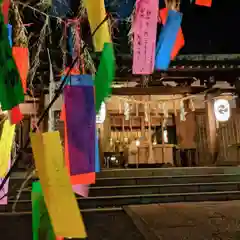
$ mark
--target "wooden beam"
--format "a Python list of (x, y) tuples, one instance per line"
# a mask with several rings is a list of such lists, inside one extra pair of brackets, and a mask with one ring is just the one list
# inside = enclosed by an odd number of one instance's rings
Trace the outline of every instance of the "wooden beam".
[[(133, 87), (129, 88), (125, 87), (121, 88), (113, 88), (112, 90), (112, 94), (115, 95), (128, 95), (126, 96), (135, 95), (165, 95), (184, 94), (195, 94), (202, 93), (208, 90), (207, 88), (203, 87), (169, 87), (161, 86), (158, 86), (154, 87), (143, 87), (145, 88), (139, 87)], [(231, 89), (215, 89), (213, 88), (211, 92), (217, 91), (222, 92), (229, 92), (231, 93), (235, 90)]]

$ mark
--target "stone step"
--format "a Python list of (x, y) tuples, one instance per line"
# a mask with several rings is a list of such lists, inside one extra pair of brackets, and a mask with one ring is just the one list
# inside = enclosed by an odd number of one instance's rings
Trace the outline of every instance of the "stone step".
[(104, 169), (99, 173), (97, 173), (97, 177), (100, 178), (108, 178), (129, 177), (138, 177), (159, 176), (172, 176), (193, 175), (199, 175), (220, 174), (240, 174), (240, 167), (233, 167), (185, 167), (163, 168), (159, 168), (129, 169)]
[[(91, 208), (91, 209), (111, 207), (121, 207), (127, 205), (142, 204), (161, 203), (184, 202), (190, 202), (213, 201), (219, 201), (236, 200), (240, 200), (240, 191), (223, 191), (219, 192), (205, 192), (183, 193), (161, 194), (151, 194), (131, 195), (109, 196), (105, 196), (82, 198), (77, 198), (79, 205), (80, 209), (87, 209)], [(31, 200), (19, 200), (18, 205), (17, 203), (16, 211), (31, 211)], [(12, 205), (14, 201), (9, 199), (9, 204), (6, 206), (0, 206), (0, 212), (12, 211)]]
[[(212, 183), (202, 183), (180, 184), (168, 184), (162, 185), (164, 184), (156, 185), (136, 185), (114, 186), (109, 186), (99, 187), (93, 186), (90, 188), (89, 195), (90, 197), (107, 196), (131, 195), (156, 194), (179, 193), (183, 193), (206, 192), (210, 192), (233, 191), (240, 191), (240, 182), (214, 182)], [(22, 190), (20, 200), (29, 200), (31, 197), (31, 188)], [(11, 194), (9, 197), (11, 198)]]
[(198, 183), (219, 182), (236, 182), (240, 181), (240, 174), (210, 174), (208, 175), (189, 175), (183, 176), (185, 175), (171, 176), (173, 175), (165, 176), (159, 176), (137, 177), (117, 177), (109, 178), (98, 178), (96, 182), (95, 186), (112, 186), (133, 185), (149, 185), (170, 184), (175, 184), (179, 183), (183, 184), (192, 183)]

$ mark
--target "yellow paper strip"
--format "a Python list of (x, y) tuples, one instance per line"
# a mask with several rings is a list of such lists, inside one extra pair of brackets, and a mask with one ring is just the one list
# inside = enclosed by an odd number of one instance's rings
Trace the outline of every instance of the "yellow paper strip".
[(11, 150), (13, 142), (14, 135), (15, 129), (15, 125), (11, 125), (9, 120), (5, 120), (4, 124), (3, 125), (2, 133), (0, 137), (0, 177), (3, 178), (6, 174), (8, 170), (9, 166), (9, 162), (11, 155)]
[(43, 134), (39, 133), (31, 134), (31, 140), (35, 163), (42, 188), (46, 204), (55, 234), (58, 236), (69, 238), (86, 238), (86, 233), (85, 228), (80, 211), (78, 207), (76, 199), (72, 190), (72, 188), (63, 156), (63, 155), (59, 132), (49, 132)]
[[(88, 19), (90, 24), (92, 34), (95, 30), (104, 19), (106, 16), (106, 12), (105, 7), (104, 0), (84, 0), (84, 6), (86, 7), (88, 15)], [(93, 42), (95, 49), (95, 51), (102, 51), (103, 49), (104, 43), (112, 43), (108, 25), (108, 21), (105, 21), (97, 31), (93, 37)]]

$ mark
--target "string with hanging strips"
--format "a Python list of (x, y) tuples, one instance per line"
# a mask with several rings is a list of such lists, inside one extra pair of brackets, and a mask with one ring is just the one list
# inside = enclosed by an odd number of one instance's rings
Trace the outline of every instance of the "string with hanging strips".
[[(37, 126), (38, 128), (47, 115), (50, 109), (62, 93), (64, 87), (66, 83), (71, 71), (75, 65), (78, 60), (78, 55), (72, 62), (68, 69), (67, 73), (65, 74), (64, 78), (55, 93), (54, 97), (42, 113), (39, 118), (36, 124), (36, 125), (32, 131), (33, 133), (37, 131)], [(28, 138), (25, 144), (22, 149), (20, 149), (17, 153), (16, 159), (15, 159), (6, 175), (0, 184), (0, 191), (2, 190), (6, 182), (9, 178), (15, 169), (17, 165), (21, 158), (22, 151), (24, 151), (28, 146), (30, 142), (30, 138)], [(92, 38), (103, 24), (107, 21), (109, 16), (107, 14), (104, 19), (102, 21), (96, 28), (92, 33), (90, 36), (90, 38)], [(86, 43), (83, 47), (82, 52), (84, 52), (84, 50), (87, 46)], [(6, 194), (0, 198), (0, 200), (3, 199), (6, 195)]]

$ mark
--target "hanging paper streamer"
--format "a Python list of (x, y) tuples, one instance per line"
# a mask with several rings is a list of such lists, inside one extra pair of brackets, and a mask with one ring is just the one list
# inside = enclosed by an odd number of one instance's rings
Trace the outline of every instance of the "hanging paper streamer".
[(66, 119), (65, 106), (64, 104), (62, 110), (61, 114), (61, 118), (64, 122), (64, 134), (65, 142), (64, 140), (65, 146), (64, 148), (66, 166), (67, 166), (69, 173), (72, 185), (85, 184), (94, 184), (96, 179), (96, 175), (95, 172), (88, 173), (71, 176), (70, 173), (70, 166), (69, 161), (70, 163), (69, 156), (68, 143), (67, 128)]
[[(8, 203), (8, 196), (7, 196), (9, 185), (9, 177), (8, 179), (4, 185), (1, 191), (0, 192), (0, 205), (7, 205)], [(11, 162), (9, 159), (8, 165), (8, 169), (10, 168)], [(0, 178), (0, 182), (1, 184), (4, 178)]]
[(100, 172), (100, 166), (99, 151), (99, 144), (98, 140), (99, 142), (98, 138), (99, 138), (97, 133), (96, 131), (95, 149), (95, 170), (96, 174), (98, 172)]
[(4, 17), (4, 23), (7, 24), (8, 24), (8, 15), (10, 4), (10, 0), (3, 0), (2, 5), (2, 13)]
[(7, 28), (3, 21), (3, 17), (1, 13), (0, 15), (0, 21), (1, 29), (2, 29), (0, 33), (0, 50), (1, 54), (0, 59), (0, 101), (1, 107), (3, 111), (12, 109), (12, 108), (16, 106), (20, 103), (24, 102), (24, 96), (22, 87), (18, 71), (12, 56), (11, 51), (10, 45), (9, 43), (10, 39), (8, 39), (8, 33)]
[(212, 5), (212, 0), (195, 0), (195, 4), (201, 6), (211, 7)]
[(53, 228), (56, 235), (68, 238), (86, 238), (86, 234), (84, 224), (75, 198), (67, 171), (64, 162), (62, 149), (59, 132), (49, 132), (44, 134), (36, 133), (31, 135), (31, 141), (35, 162), (43, 192), (44, 197)]
[[(98, 28), (98, 29), (94, 35), (93, 38), (93, 42), (95, 49), (95, 51), (99, 52), (103, 50), (105, 42), (106, 43), (111, 43), (111, 36), (109, 30), (108, 23), (107, 19), (104, 23), (102, 23), (106, 16), (106, 12), (105, 7), (104, 0), (84, 0), (84, 4), (87, 10), (88, 18), (90, 25), (91, 31), (92, 33)], [(101, 23), (101, 25), (99, 28), (98, 27)]]
[(32, 201), (32, 222), (33, 240), (42, 240), (40, 239), (54, 240), (56, 239), (51, 223), (51, 221), (49, 217), (48, 211), (45, 204), (44, 198), (41, 187), (40, 182), (33, 182), (32, 187), (31, 199)]
[(24, 93), (26, 93), (27, 87), (27, 77), (29, 69), (29, 53), (28, 48), (24, 47), (21, 47), (13, 46), (12, 50), (12, 54), (15, 61), (15, 63), (18, 69), (18, 71), (20, 75), (21, 80)]
[(136, 13), (133, 28), (134, 37), (133, 48), (133, 74), (152, 74), (154, 67), (156, 39), (157, 28), (158, 14), (158, 8), (159, 0), (149, 0), (145, 1), (137, 0), (136, 5)]
[(9, 121), (10, 120), (5, 120), (3, 127), (1, 136), (0, 141), (0, 177), (4, 177), (6, 175), (8, 168), (9, 160), (11, 155), (11, 151), (14, 135), (15, 129), (15, 125), (11, 125)]
[(70, 175), (72, 176), (81, 174), (86, 173), (95, 172), (95, 125), (96, 118), (94, 100), (94, 91), (93, 86), (66, 86), (64, 90), (64, 97), (66, 112), (66, 119), (68, 142), (69, 159)]
[(20, 105), (16, 106), (12, 109), (9, 111), (9, 119), (11, 124), (18, 124), (23, 118), (23, 116), (20, 110), (19, 106)]
[(9, 44), (11, 48), (12, 46), (13, 43), (12, 42), (12, 25), (8, 24), (7, 24), (8, 38)]
[(182, 14), (178, 12), (173, 10), (169, 10), (168, 13), (168, 17), (165, 26), (163, 26), (161, 31), (160, 33), (159, 40), (157, 46), (156, 56), (155, 63), (155, 68), (159, 70), (167, 70), (169, 66), (171, 60), (171, 56), (172, 50), (176, 41), (177, 34), (180, 28), (182, 19)]
[(84, 197), (88, 197), (89, 191), (89, 185), (87, 184), (78, 184), (73, 186), (73, 191), (77, 194)]
[(115, 60), (114, 56), (113, 45), (105, 42), (103, 51), (101, 55), (100, 63), (95, 78), (95, 101), (96, 113), (98, 113), (100, 109), (101, 105), (105, 98), (109, 96), (111, 92), (111, 86), (115, 76)]
[[(175, 43), (171, 53), (171, 60), (172, 60), (176, 57), (180, 50), (185, 44), (185, 42), (183, 34), (181, 27), (180, 27), (179, 31), (178, 31)], [(168, 9), (166, 8), (164, 8), (160, 10), (160, 18), (161, 20), (163, 25), (167, 24), (166, 23), (166, 22), (168, 15)]]

